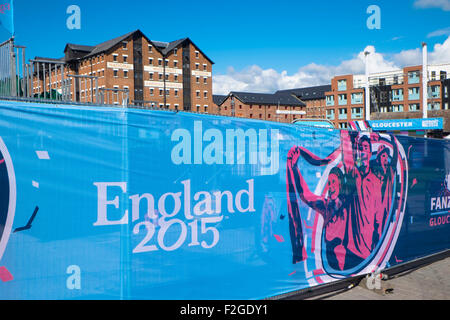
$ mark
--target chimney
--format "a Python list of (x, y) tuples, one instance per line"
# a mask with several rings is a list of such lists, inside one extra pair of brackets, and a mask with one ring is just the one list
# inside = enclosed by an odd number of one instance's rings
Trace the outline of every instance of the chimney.
[(424, 41), (422, 44), (422, 59), (423, 57), (422, 66), (422, 102), (423, 114), (423, 118), (428, 118), (428, 64), (427, 49), (427, 45)]

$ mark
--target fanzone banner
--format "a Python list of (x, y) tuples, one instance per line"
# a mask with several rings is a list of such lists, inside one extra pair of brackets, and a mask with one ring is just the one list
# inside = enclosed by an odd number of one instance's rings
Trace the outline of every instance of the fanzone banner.
[(374, 272), (448, 249), (450, 244), (450, 166), (449, 141), (411, 138), (377, 133), (360, 132), (177, 112), (0, 102), (0, 299), (165, 299), (169, 300), (264, 299), (358, 275)]

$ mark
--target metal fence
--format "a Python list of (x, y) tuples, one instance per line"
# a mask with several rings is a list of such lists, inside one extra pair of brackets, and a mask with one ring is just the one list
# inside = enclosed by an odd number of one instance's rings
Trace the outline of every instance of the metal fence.
[(127, 107), (129, 103), (129, 90), (125, 89), (99, 87), (99, 77), (88, 75), (76, 75), (63, 60), (38, 58), (31, 59), (26, 63), (26, 47), (15, 44), (14, 37), (0, 44), (0, 97), (7, 98), (19, 98), (36, 101), (89, 104), (102, 105), (119, 105)]

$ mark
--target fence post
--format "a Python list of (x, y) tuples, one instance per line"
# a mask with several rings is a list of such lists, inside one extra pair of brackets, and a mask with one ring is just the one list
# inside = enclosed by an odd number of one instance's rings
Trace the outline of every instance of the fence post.
[(14, 38), (11, 38), (10, 43), (10, 55), (11, 79), (11, 96), (15, 97), (17, 96), (17, 92), (16, 73), (16, 59), (14, 47)]

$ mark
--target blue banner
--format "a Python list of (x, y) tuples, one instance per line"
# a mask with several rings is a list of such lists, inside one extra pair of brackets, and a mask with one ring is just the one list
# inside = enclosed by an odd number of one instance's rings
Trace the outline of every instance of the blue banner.
[(392, 131), (425, 130), (443, 130), (443, 118), (428, 118), (424, 119), (420, 118), (418, 119), (402, 119), (380, 120), (373, 120), (368, 122), (373, 131)]
[(14, 34), (14, 17), (13, 0), (5, 0), (0, 2), (0, 26), (1, 26), (13, 36)]
[(448, 249), (450, 226), (450, 171), (449, 142), (395, 136), (387, 134), (335, 130), (254, 120), (179, 112), (0, 102), (0, 299), (214, 299), (263, 299), (379, 270)]

